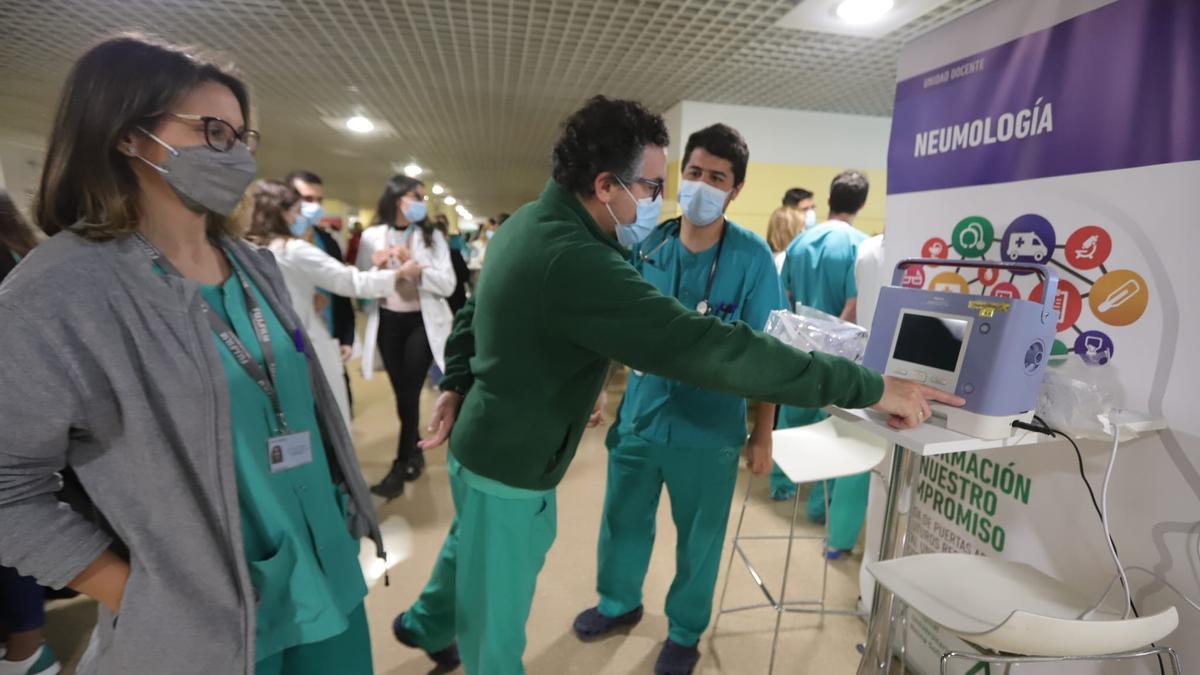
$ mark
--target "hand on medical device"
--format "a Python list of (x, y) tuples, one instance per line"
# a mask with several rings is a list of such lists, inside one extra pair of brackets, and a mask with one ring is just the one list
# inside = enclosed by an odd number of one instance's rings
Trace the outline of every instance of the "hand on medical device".
[(463, 396), (457, 392), (447, 391), (441, 394), (436, 402), (433, 417), (428, 428), (432, 436), (419, 442), (418, 447), (422, 450), (431, 450), (445, 443), (449, 437), (463, 400)]
[(965, 400), (959, 397), (920, 383), (890, 376), (884, 376), (885, 389), (882, 398), (871, 408), (890, 415), (889, 425), (896, 429), (909, 429), (914, 428), (929, 418), (931, 414), (929, 402), (934, 401), (956, 406), (965, 405)]
[(605, 423), (604, 413), (607, 403), (607, 392), (602, 390), (595, 404), (594, 408), (587, 424), (587, 428), (595, 428)]

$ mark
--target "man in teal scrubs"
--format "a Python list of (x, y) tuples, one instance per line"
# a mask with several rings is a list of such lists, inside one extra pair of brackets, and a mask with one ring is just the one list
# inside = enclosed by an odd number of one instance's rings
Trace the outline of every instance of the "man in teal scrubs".
[[(781, 278), (791, 305), (802, 304), (851, 322), (856, 321), (857, 292), (854, 274), (858, 245), (867, 239), (867, 234), (853, 227), (854, 219), (865, 203), (869, 188), (867, 178), (860, 171), (843, 171), (832, 182), (829, 201), (830, 214), (827, 221), (804, 231), (788, 248)], [(825, 514), (825, 492), (823, 483), (814, 484), (808, 503), (808, 517), (816, 523), (829, 518), (829, 556), (834, 559), (855, 546), (865, 515), (869, 482), (867, 473), (833, 480), (829, 496), (832, 514)], [(828, 415), (819, 409), (804, 409), (784, 406), (780, 413), (779, 428), (800, 427), (820, 421)], [(785, 500), (793, 498), (796, 487), (776, 465), (771, 476), (772, 499)]]
[[(655, 668), (656, 675), (690, 675), (700, 655), (696, 645), (708, 624), (737, 472), (739, 451), (745, 446), (751, 469), (762, 474), (770, 468), (775, 404), (759, 404), (754, 432), (747, 445), (745, 398), (695, 387), (673, 379), (633, 371), (615, 425), (610, 429), (607, 494), (600, 528), (597, 589), (601, 602), (577, 616), (573, 627), (580, 639), (591, 640), (642, 619), (642, 588), (655, 538), (655, 516), (665, 483), (677, 532), (676, 574), (665, 604), (671, 628)], [(642, 276), (664, 294), (678, 299), (685, 308), (714, 316), (725, 322), (741, 321), (762, 330), (771, 311), (786, 307), (770, 250), (762, 238), (727, 219), (723, 212), (742, 190), (750, 152), (738, 131), (719, 123), (692, 134), (686, 145), (679, 194), (683, 217), (667, 221), (632, 251), (631, 262)]]
[[(799, 406), (873, 407), (896, 415), (894, 425), (914, 426), (929, 415), (927, 397), (962, 404), (960, 399), (919, 384), (882, 376), (845, 359), (796, 350), (743, 324), (701, 314), (660, 293), (628, 263), (628, 250), (656, 228), (666, 174), (667, 129), (664, 120), (636, 102), (595, 97), (566, 121), (553, 153), (553, 176), (539, 198), (514, 214), (491, 241), (478, 291), (458, 314), (446, 348), (446, 372), (426, 449), (442, 444), (452, 429), (449, 468), (456, 515), (428, 584), (413, 606), (394, 620), (393, 631), (400, 643), (423, 649), (436, 660), (457, 641), (467, 675), (522, 675), (526, 625), (539, 573), (556, 533), (556, 488), (571, 463), (613, 360), (700, 388)], [(713, 307), (729, 299), (713, 296)]]

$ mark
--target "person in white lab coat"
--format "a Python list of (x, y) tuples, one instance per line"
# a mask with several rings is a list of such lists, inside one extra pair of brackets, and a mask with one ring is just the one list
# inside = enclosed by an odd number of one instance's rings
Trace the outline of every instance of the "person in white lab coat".
[[(376, 343), (383, 359), (395, 397), (401, 425), (396, 458), (387, 476), (371, 489), (374, 494), (390, 500), (403, 494), (405, 482), (416, 480), (424, 468), (424, 457), (418, 446), (420, 392), (433, 362), (444, 372), (444, 348), (454, 319), (447, 300), (455, 291), (456, 279), (447, 241), (429, 220), (423, 182), (398, 174), (388, 181), (377, 205), (375, 224), (363, 232), (356, 261), (362, 271), (384, 267), (398, 270), (402, 279), (395, 291), (381, 301), (370, 303), (363, 359), (363, 374), (367, 379), (372, 375)], [(380, 251), (389, 251), (382, 264), (375, 256)]]
[[(348, 428), (350, 423), (349, 397), (339, 343), (330, 333), (328, 327), (315, 303), (320, 289), (344, 297), (369, 298), (382, 297), (394, 292), (400, 275), (394, 270), (364, 272), (329, 255), (310, 241), (310, 224), (300, 217), (301, 199), (294, 187), (280, 181), (264, 179), (254, 183), (250, 190), (251, 197), (247, 237), (255, 243), (268, 247), (274, 254), (284, 278), (294, 308), (318, 358)], [(329, 302), (323, 295), (320, 302)]]

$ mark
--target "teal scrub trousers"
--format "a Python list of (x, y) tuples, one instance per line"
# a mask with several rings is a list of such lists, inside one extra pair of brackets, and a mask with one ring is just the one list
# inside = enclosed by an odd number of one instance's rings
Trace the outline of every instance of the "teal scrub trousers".
[(255, 668), (255, 675), (327, 675), (334, 673), (349, 675), (371, 675), (373, 671), (371, 642), (364, 606), (360, 605), (347, 616), (348, 629), (339, 635), (319, 642), (295, 646), (258, 661)]
[(472, 473), (451, 456), (449, 460), (450, 481), (456, 514), (430, 578), (419, 599), (404, 615), (404, 625), (421, 649), (432, 652), (444, 650), (457, 638), (464, 671), (469, 675), (525, 675), (522, 659), (526, 643), (525, 627), (531, 608), (537, 579), (556, 534), (556, 491), (536, 491), (514, 488)]
[[(854, 549), (866, 516), (869, 488), (869, 472), (830, 480), (829, 494), (830, 512), (826, 514), (825, 501), (825, 482), (816, 482), (812, 486), (807, 506), (807, 517), (816, 522), (827, 518), (829, 536), (828, 548), (846, 551)], [(785, 407), (780, 410), (778, 429), (793, 428), (816, 423), (829, 416), (824, 411)], [(792, 483), (776, 464), (772, 470), (770, 481), (772, 490), (794, 488)]]
[(598, 574), (599, 612), (612, 618), (630, 612), (642, 604), (642, 590), (654, 543), (657, 506), (665, 483), (669, 497), (673, 519), (677, 530), (676, 573), (666, 599), (670, 639), (681, 646), (695, 646), (710, 621), (714, 593), (737, 474), (740, 448), (704, 449), (678, 449), (651, 445), (623, 435), (617, 447), (610, 450), (606, 496), (598, 548)]

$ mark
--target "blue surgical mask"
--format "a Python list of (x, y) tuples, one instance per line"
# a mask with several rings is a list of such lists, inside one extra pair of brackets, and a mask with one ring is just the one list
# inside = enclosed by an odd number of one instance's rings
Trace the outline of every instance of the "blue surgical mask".
[(417, 223), (422, 221), (427, 217), (428, 208), (425, 202), (421, 200), (409, 202), (409, 204), (403, 208), (403, 216), (411, 223)]
[(716, 223), (722, 216), (729, 193), (721, 190), (702, 181), (685, 180), (681, 182), (679, 190), (679, 201), (684, 215), (690, 223), (698, 227), (704, 227)]
[(615, 223), (615, 230), (619, 243), (627, 248), (631, 248), (645, 239), (657, 227), (662, 205), (662, 198), (654, 199), (648, 198), (636, 199), (620, 179), (618, 177), (618, 182), (629, 197), (636, 204), (636, 213), (635, 222), (628, 224), (621, 223), (617, 218), (609, 205), (606, 206)]
[(811, 209), (806, 210), (805, 217), (805, 226), (806, 228), (815, 226), (817, 223), (817, 217), (816, 212), (814, 208), (809, 208)]
[(290, 231), (294, 237), (301, 238), (306, 236), (311, 226), (309, 220), (301, 213), (293, 222), (289, 223), (289, 227)]
[(305, 221), (308, 226), (312, 227), (316, 227), (319, 223), (323, 215), (323, 206), (317, 202), (301, 202), (300, 218)]

